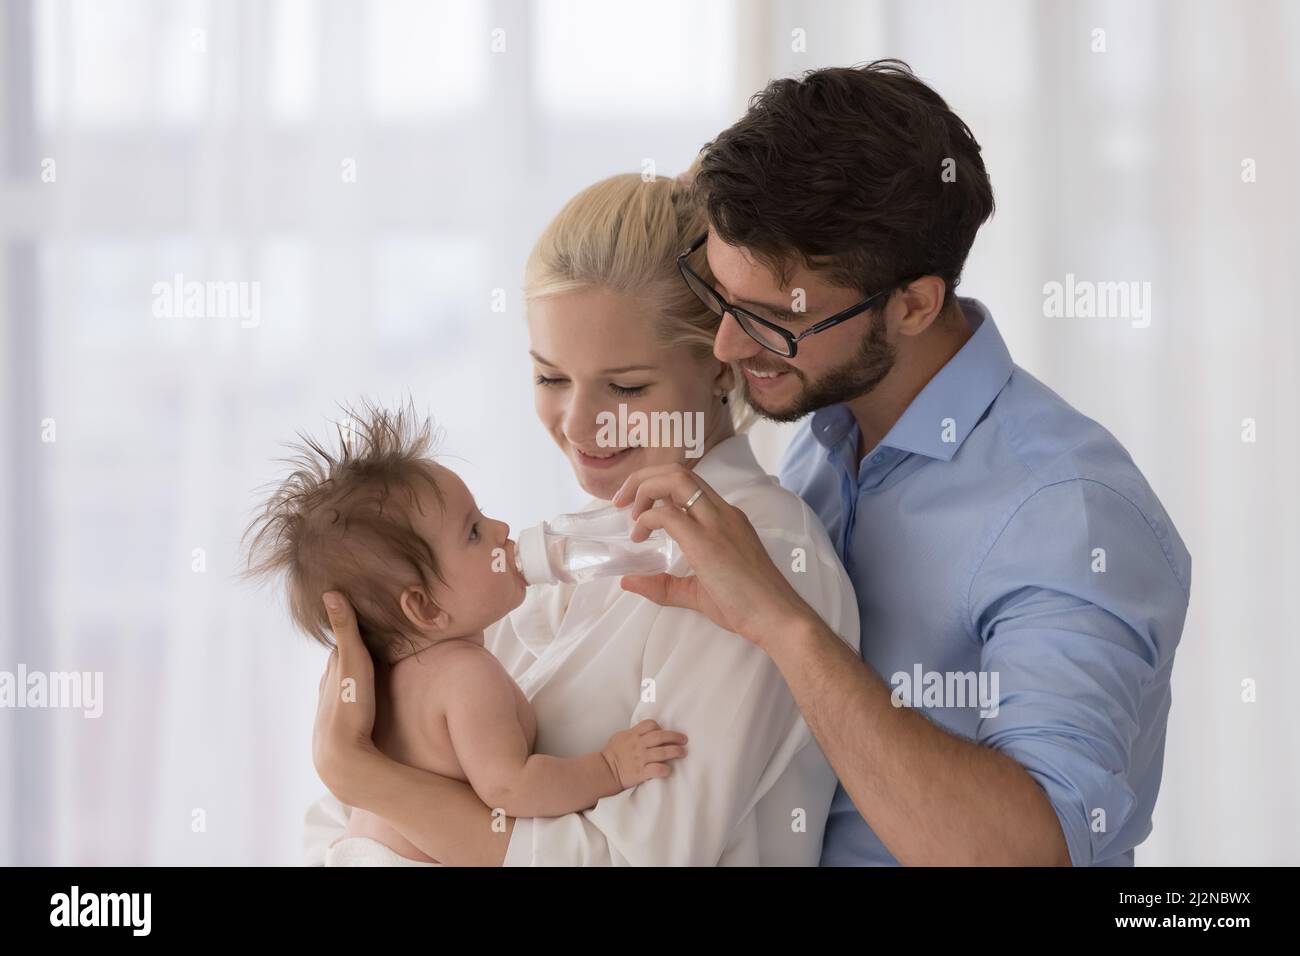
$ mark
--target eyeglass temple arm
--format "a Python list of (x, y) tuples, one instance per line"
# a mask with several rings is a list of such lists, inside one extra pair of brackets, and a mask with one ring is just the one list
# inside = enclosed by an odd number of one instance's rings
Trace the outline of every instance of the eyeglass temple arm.
[(845, 312), (839, 313), (817, 323), (798, 336), (799, 339), (816, 333), (855, 316), (872, 307), (873, 303), (882, 296), (894, 292), (898, 289), (887, 289), (873, 295), (858, 305)]

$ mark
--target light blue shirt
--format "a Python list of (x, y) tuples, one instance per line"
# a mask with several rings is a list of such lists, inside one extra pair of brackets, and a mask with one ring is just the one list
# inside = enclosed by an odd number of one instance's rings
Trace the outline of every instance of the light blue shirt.
[[(1134, 848), (1147, 837), (1161, 778), (1172, 666), (1189, 599), (1190, 557), (1169, 517), (1133, 461), (1116, 439), (1014, 363), (986, 307), (972, 298), (959, 301), (975, 333), (917, 396), (879, 445), (858, 461), (859, 429), (845, 405), (823, 407), (799, 430), (782, 466), (781, 484), (801, 495), (821, 518), (854, 584), (861, 616), (861, 658), (895, 688), (895, 701), (915, 706), (942, 728), (1015, 758), (1044, 789), (1060, 821), (1074, 865), (1132, 865)], [(834, 798), (823, 847), (822, 865), (896, 864), (840, 786)]]

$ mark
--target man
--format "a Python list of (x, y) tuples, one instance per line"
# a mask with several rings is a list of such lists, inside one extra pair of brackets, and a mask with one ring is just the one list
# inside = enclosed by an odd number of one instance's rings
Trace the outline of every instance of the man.
[[(722, 319), (714, 354), (744, 370), (749, 405), (774, 421), (811, 418), (797, 433), (782, 468), (781, 482), (802, 495), (824, 522), (855, 585), (862, 620), (860, 661), (799, 599), (765, 554), (744, 516), (680, 466), (645, 470), (628, 478), (615, 503), (635, 500), (641, 534), (662, 526), (679, 542), (696, 576), (627, 578), (623, 586), (660, 603), (696, 609), (764, 649), (776, 663), (840, 780), (824, 839), (822, 864), (1130, 865), (1148, 833), (1161, 776), (1172, 666), (1190, 595), (1190, 556), (1157, 498), (1117, 440), (1013, 363), (986, 307), (953, 293), (978, 229), (994, 209), (990, 184), (973, 134), (937, 94), (894, 60), (858, 68), (822, 70), (769, 84), (741, 120), (705, 147), (694, 182), (711, 224), (703, 249), (683, 257), (683, 277)], [(679, 508), (645, 509), (661, 498)]]

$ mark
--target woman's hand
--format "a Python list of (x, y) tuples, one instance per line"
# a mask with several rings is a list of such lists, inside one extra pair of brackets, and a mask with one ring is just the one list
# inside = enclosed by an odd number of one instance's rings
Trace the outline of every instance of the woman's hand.
[(373, 741), (376, 699), (374, 665), (360, 635), (353, 609), (342, 593), (329, 592), (322, 596), (336, 643), (321, 681), (319, 701), (313, 736), (313, 762), (323, 782), (342, 803), (380, 815), (428, 857), (450, 865), (501, 866), (514, 828), (514, 820), (506, 818), (504, 828), (468, 783), (394, 761), (378, 750)]
[[(619, 507), (632, 501), (633, 541), (642, 541), (656, 528), (663, 528), (680, 547), (694, 573), (683, 578), (668, 574), (623, 577), (621, 587), (661, 605), (697, 610), (722, 627), (737, 633), (764, 649), (798, 623), (815, 614), (772, 561), (746, 514), (726, 501), (704, 481), (680, 464), (643, 468), (630, 475), (612, 500)], [(682, 509), (697, 491), (702, 492), (689, 509)], [(666, 507), (654, 507), (656, 501), (666, 502)]]
[(337, 647), (330, 655), (320, 683), (318, 707), (313, 734), (313, 762), (320, 777), (330, 791), (343, 803), (353, 805), (350, 796), (353, 784), (368, 759), (380, 755), (372, 739), (375, 716), (375, 687), (373, 662), (361, 638), (353, 609), (345, 597), (337, 592), (327, 592), (323, 598)]

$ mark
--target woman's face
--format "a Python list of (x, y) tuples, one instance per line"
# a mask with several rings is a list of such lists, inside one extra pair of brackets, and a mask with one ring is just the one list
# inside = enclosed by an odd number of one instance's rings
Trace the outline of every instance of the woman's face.
[(631, 472), (647, 466), (680, 462), (690, 465), (699, 458), (687, 456), (687, 447), (654, 447), (655, 438), (639, 443), (633, 430), (608, 427), (620, 419), (620, 404), (625, 405), (624, 421), (648, 420), (652, 412), (681, 412), (683, 437), (689, 433), (695, 440), (694, 450), (705, 451), (731, 434), (729, 411), (719, 398), (731, 384), (731, 372), (725, 364), (686, 346), (663, 347), (657, 340), (653, 302), (631, 294), (596, 288), (533, 300), (528, 310), (537, 415), (567, 457), (583, 489), (597, 498), (610, 499)]

